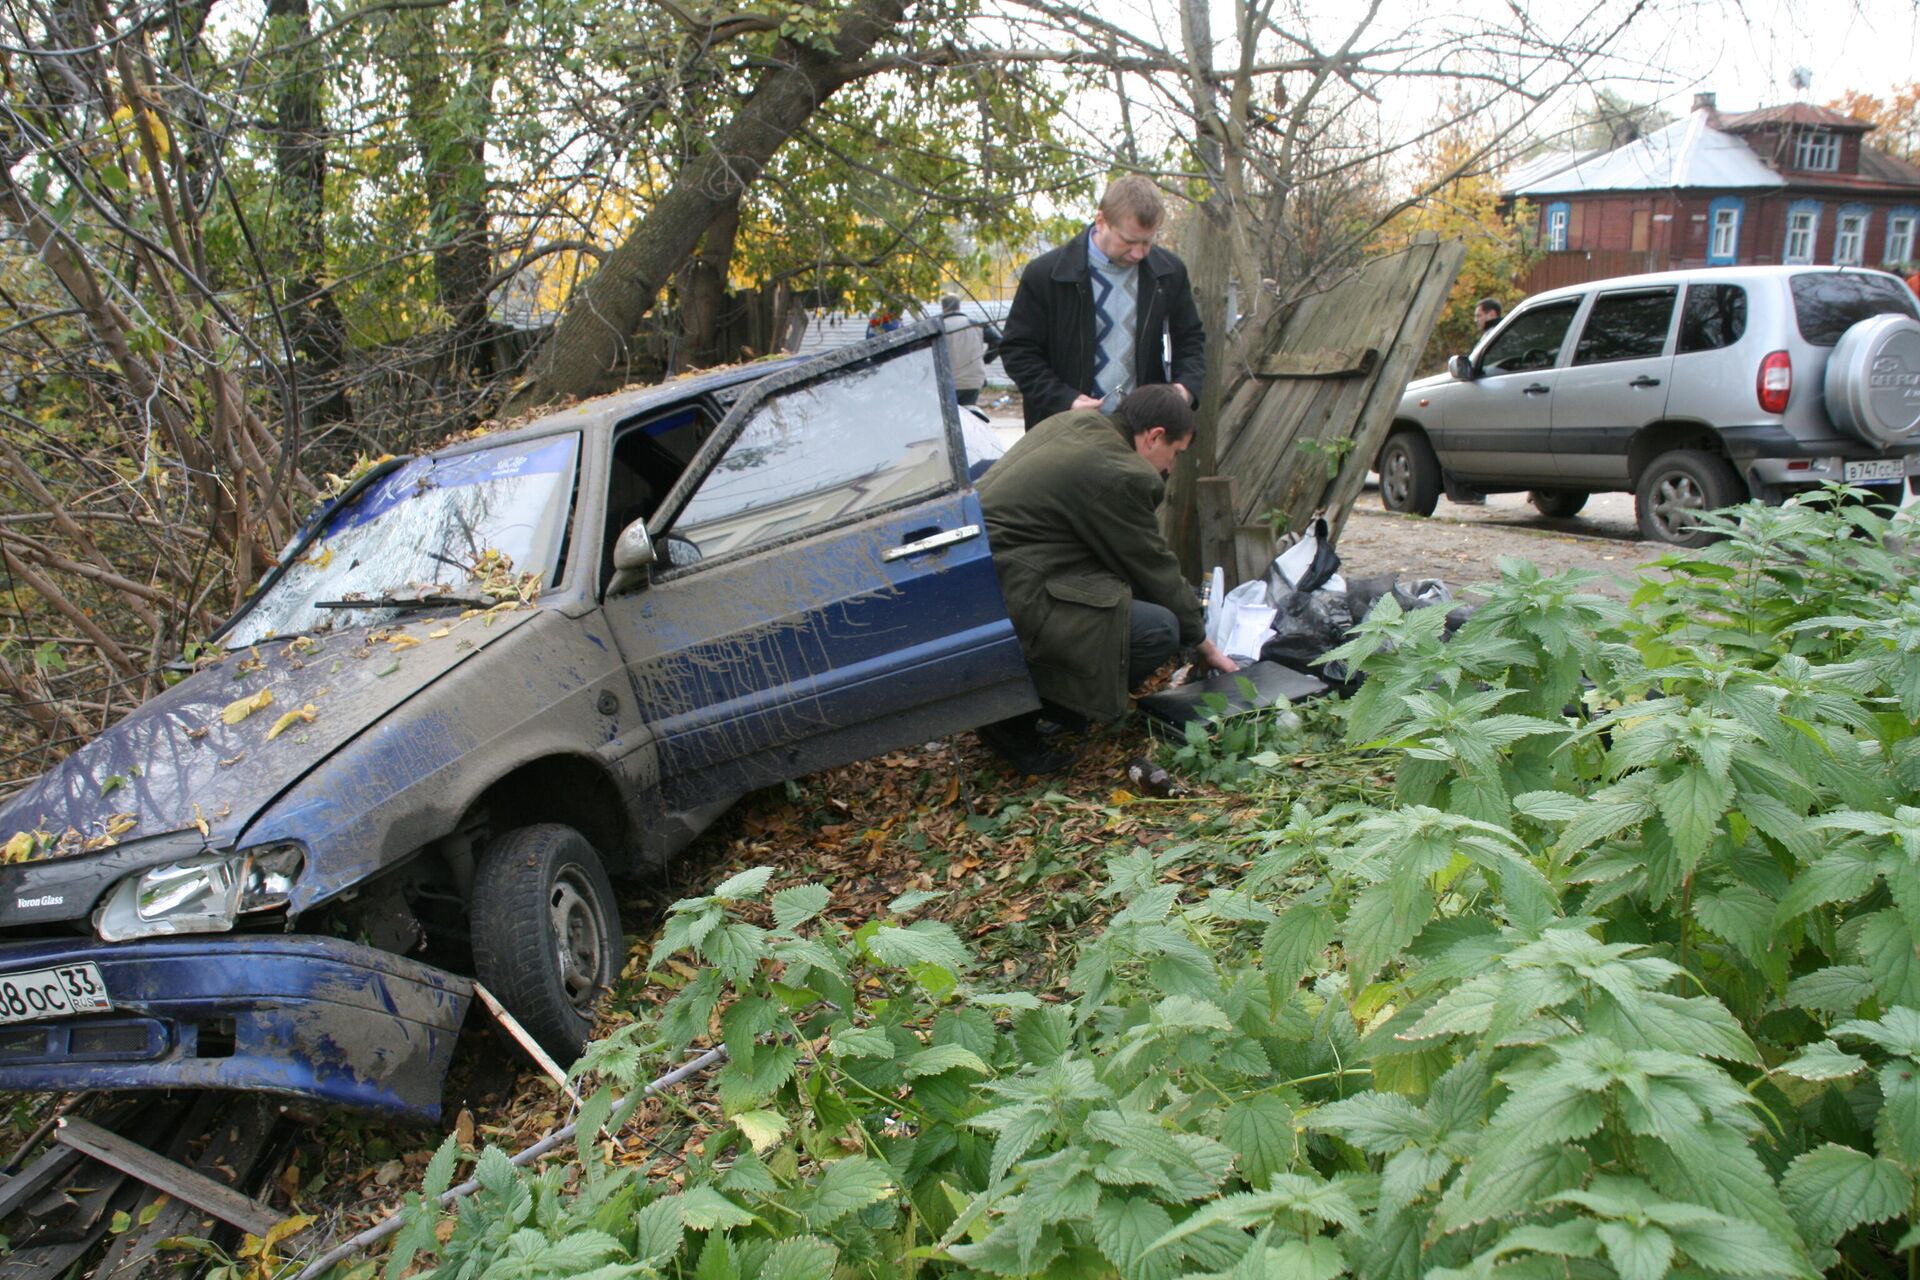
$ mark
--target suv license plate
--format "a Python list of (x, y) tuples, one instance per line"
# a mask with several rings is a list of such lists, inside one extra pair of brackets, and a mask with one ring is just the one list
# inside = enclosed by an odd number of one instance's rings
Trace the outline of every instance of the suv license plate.
[(91, 963), (76, 964), (0, 975), (0, 1024), (76, 1014), (111, 1011), (112, 1005), (97, 967)]
[(1848, 483), (1867, 481), (1896, 480), (1903, 478), (1903, 462), (1899, 458), (1863, 461), (1849, 461), (1844, 464), (1844, 480)]

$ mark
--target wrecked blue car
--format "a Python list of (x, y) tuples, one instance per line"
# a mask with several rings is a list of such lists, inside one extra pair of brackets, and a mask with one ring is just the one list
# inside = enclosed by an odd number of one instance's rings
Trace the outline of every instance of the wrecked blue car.
[(250, 1088), (421, 1119), (437, 1116), (444, 1074), (477, 977), (556, 1056), (569, 1061), (590, 1034), (594, 1005), (625, 953), (610, 877), (658, 868), (747, 790), (1016, 713), (1036, 704), (988, 555), (939, 329), (928, 324), (812, 362), (734, 369), (590, 401), (525, 426), (371, 468), (312, 519), (249, 601), (213, 639), (219, 656), (122, 720), (0, 809), (0, 1088), (38, 1089)]

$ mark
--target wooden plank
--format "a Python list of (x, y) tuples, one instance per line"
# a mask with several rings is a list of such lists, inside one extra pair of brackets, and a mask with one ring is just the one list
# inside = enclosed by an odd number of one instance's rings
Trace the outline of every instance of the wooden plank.
[(1237, 525), (1234, 530), (1234, 560), (1230, 563), (1237, 565), (1239, 582), (1253, 581), (1263, 577), (1274, 556), (1274, 541), (1271, 529), (1263, 525)]
[(1241, 582), (1234, 553), (1234, 532), (1235, 482), (1231, 476), (1198, 477), (1195, 484), (1201, 566), (1203, 575), (1210, 577), (1215, 566), (1225, 569), (1227, 589)]
[(1362, 376), (1372, 371), (1379, 358), (1379, 351), (1371, 346), (1359, 349), (1321, 350), (1302, 352), (1284, 352), (1269, 354), (1257, 367), (1256, 377), (1273, 380), (1292, 379), (1338, 379)]
[(63, 1117), (56, 1129), (55, 1139), (109, 1165), (252, 1234), (263, 1237), (280, 1220), (281, 1214), (217, 1181), (78, 1117)]
[(21, 1172), (7, 1179), (0, 1187), (0, 1219), (10, 1215), (47, 1187), (82, 1157), (80, 1152), (56, 1144), (43, 1152)]

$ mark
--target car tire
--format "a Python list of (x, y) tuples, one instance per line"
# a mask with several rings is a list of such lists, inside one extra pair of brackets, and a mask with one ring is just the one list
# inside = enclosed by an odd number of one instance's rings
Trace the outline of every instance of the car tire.
[(1567, 518), (1575, 516), (1584, 508), (1590, 497), (1589, 492), (1573, 490), (1533, 490), (1528, 495), (1528, 500), (1542, 516), (1557, 518)]
[(476, 976), (543, 1047), (564, 1065), (575, 1060), (591, 1036), (595, 1002), (612, 983), (625, 951), (612, 887), (597, 852), (577, 830), (560, 824), (538, 824), (507, 831), (489, 843), (476, 866), (471, 921)]
[(1700, 547), (1713, 541), (1719, 536), (1694, 524), (1698, 514), (1734, 505), (1748, 496), (1737, 474), (1723, 458), (1698, 450), (1674, 450), (1656, 457), (1643, 471), (1635, 488), (1637, 524), (1644, 539), (1685, 547)]
[(1380, 478), (1380, 490), (1383, 504), (1387, 510), (1429, 517), (1436, 508), (1442, 487), (1441, 469), (1437, 458), (1425, 437), (1418, 431), (1407, 430), (1394, 433), (1382, 447), (1376, 459), (1375, 468)]

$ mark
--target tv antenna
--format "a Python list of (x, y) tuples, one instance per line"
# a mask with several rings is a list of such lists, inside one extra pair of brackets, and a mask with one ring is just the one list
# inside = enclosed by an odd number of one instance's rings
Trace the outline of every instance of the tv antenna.
[(1796, 66), (1790, 71), (1789, 80), (1792, 89), (1798, 92), (1804, 92), (1810, 89), (1813, 77), (1811, 69), (1804, 66)]

